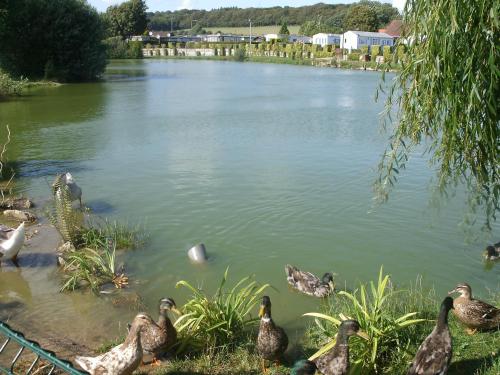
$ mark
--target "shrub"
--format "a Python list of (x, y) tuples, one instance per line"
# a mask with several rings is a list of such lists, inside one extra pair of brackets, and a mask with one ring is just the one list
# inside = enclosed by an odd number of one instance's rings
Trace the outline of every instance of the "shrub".
[[(380, 55), (380, 51), (381, 51), (380, 45), (375, 45), (371, 46), (371, 56), (373, 57)], [(374, 58), (372, 59), (375, 60)]]
[(360, 53), (353, 52), (353, 53), (348, 54), (348, 60), (353, 61), (359, 61), (360, 55)]
[(391, 52), (391, 47), (389, 46), (384, 46), (383, 49), (384, 62), (387, 63), (391, 62), (393, 56)]
[(112, 37), (103, 41), (106, 47), (106, 55), (108, 59), (138, 59), (143, 58), (142, 47), (142, 43), (137, 41), (132, 41), (128, 42), (121, 39), (121, 37)]
[(11, 96), (20, 95), (25, 85), (26, 81), (22, 79), (20, 80), (16, 80), (12, 79), (9, 75), (5, 73), (0, 70), (0, 98), (3, 96)]
[(52, 65), (50, 73), (53, 77), (61, 81), (85, 81), (97, 79), (104, 70), (106, 63), (105, 48), (102, 42), (104, 38), (104, 25), (97, 11), (86, 2), (78, 0), (32, 0), (30, 1), (5, 1), (5, 15), (0, 28), (0, 51), (2, 67), (14, 77), (23, 76), (33, 79), (39, 79), (45, 77), (47, 62)]
[(245, 59), (246, 58), (245, 51), (244, 49), (239, 48), (235, 50), (234, 55), (234, 60), (236, 61), (243, 62)]
[(364, 55), (368, 54), (368, 46), (362, 46), (361, 49), (361, 54), (365, 54)]
[[(388, 367), (395, 357), (406, 359), (407, 349), (412, 343), (412, 339), (405, 330), (409, 327), (425, 321), (425, 319), (414, 319), (418, 312), (408, 311), (408, 307), (415, 306), (403, 306), (397, 303), (398, 295), (403, 291), (397, 292), (389, 288), (389, 275), (384, 275), (381, 267), (377, 284), (370, 282), (368, 287), (362, 284), (359, 289), (351, 293), (344, 291), (339, 292), (334, 305), (330, 305), (328, 310), (329, 314), (317, 313), (308, 313), (304, 315), (315, 317), (316, 327), (313, 328), (315, 336), (331, 338), (335, 337), (336, 329), (340, 324), (341, 320), (354, 319), (358, 321), (361, 327), (369, 336), (369, 341), (353, 340), (351, 347), (355, 360), (353, 364), (353, 369), (365, 373), (395, 373)], [(336, 340), (332, 340), (310, 358), (316, 357), (333, 347)], [(328, 326), (323, 325), (317, 318), (325, 320), (332, 324)], [(337, 315), (340, 319), (333, 316)]]
[(260, 286), (250, 277), (245, 277), (235, 284), (229, 291), (224, 290), (227, 280), (228, 270), (227, 268), (214, 296), (209, 296), (202, 290), (194, 287), (186, 281), (179, 281), (175, 287), (186, 287), (193, 293), (191, 298), (183, 307), (183, 314), (174, 324), (182, 337), (180, 341), (181, 345), (179, 349), (181, 351), (188, 345), (201, 349), (207, 349), (213, 347), (231, 347), (237, 345), (247, 335), (246, 330), (257, 322), (258, 318), (252, 318), (251, 313), (258, 301), (261, 294), (269, 285), (265, 284)]

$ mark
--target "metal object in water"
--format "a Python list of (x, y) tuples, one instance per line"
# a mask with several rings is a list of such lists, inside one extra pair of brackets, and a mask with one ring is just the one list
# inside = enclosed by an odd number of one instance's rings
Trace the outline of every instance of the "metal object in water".
[(194, 246), (190, 249), (189, 249), (187, 253), (189, 258), (194, 262), (197, 263), (203, 263), (207, 261), (208, 257), (206, 252), (206, 248), (204, 244), (202, 243), (201, 243)]

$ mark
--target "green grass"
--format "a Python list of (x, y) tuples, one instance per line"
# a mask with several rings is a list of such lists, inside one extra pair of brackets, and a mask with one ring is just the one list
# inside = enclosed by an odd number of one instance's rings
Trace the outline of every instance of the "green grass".
[[(418, 311), (418, 316), (426, 321), (398, 329), (398, 336), (401, 346), (394, 345), (391, 352), (385, 351), (379, 361), (379, 374), (405, 374), (420, 344), (433, 329), (441, 300), (445, 296), (437, 296), (434, 290), (423, 288), (420, 277), (415, 283), (403, 288), (395, 288), (391, 282), (385, 282), (386, 293), (377, 292), (378, 297), (388, 296), (382, 305), (384, 314), (395, 319), (410, 312)], [(185, 352), (172, 357), (159, 368), (144, 365), (136, 373), (167, 374), (212, 374), (216, 375), (261, 374), (260, 359), (255, 350), (257, 331), (257, 327), (251, 327), (231, 345), (232, 336), (225, 337), (228, 342), (220, 341), (217, 345), (211, 344), (201, 350)], [(500, 375), (500, 331), (477, 333), (471, 336), (466, 333), (463, 327), (450, 312), (449, 324), (453, 339), (453, 359), (447, 375)], [(295, 345), (290, 345), (283, 365), (278, 367), (273, 366), (268, 370), (269, 375), (290, 373), (290, 369), (297, 360), (308, 358), (336, 334), (336, 325), (322, 321), (322, 329), (309, 318), (304, 316), (304, 322), (308, 327), (301, 341)], [(321, 312), (333, 316), (343, 315), (355, 317), (359, 310), (347, 294), (335, 294), (322, 304)], [(364, 349), (362, 340), (350, 339), (351, 364), (358, 359), (360, 354)], [(500, 302), (500, 293), (487, 299), (491, 303), (498, 306)], [(122, 341), (115, 341), (101, 347), (101, 351), (117, 344)], [(366, 294), (367, 306), (371, 297)], [(374, 283), (375, 290), (382, 283)], [(365, 375), (375, 372), (365, 371)], [(358, 291), (358, 299), (362, 299)], [(204, 299), (196, 297), (196, 301)]]
[(251, 315), (256, 306), (262, 293), (270, 284), (265, 284), (261, 286), (249, 277), (244, 277), (231, 287), (226, 287), (228, 272), (227, 268), (220, 284), (213, 296), (183, 280), (177, 283), (175, 287), (185, 287), (192, 293), (192, 297), (182, 308), (183, 315), (174, 322), (180, 337), (180, 346), (178, 352), (184, 351), (184, 349), (207, 350), (214, 348), (233, 347), (238, 345), (247, 335), (249, 329), (259, 320)]

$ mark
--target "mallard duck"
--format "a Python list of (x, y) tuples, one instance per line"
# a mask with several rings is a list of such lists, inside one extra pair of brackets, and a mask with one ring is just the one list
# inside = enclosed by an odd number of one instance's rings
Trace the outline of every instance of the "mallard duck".
[(314, 362), (307, 360), (298, 360), (294, 365), (290, 373), (290, 375), (314, 375), (317, 369), (317, 368)]
[(71, 201), (79, 200), (80, 206), (82, 208), (82, 201), (81, 199), (82, 195), (82, 191), (80, 187), (76, 183), (71, 173), (67, 172), (62, 174), (57, 175), (52, 186), (55, 194), (59, 194), (58, 190), (58, 186), (62, 184), (66, 185), (69, 193), (69, 197)]
[(154, 323), (150, 317), (145, 314), (139, 313), (134, 319), (127, 337), (123, 343), (113, 348), (106, 353), (96, 357), (89, 357), (77, 356), (74, 361), (83, 369), (92, 375), (112, 374), (115, 375), (127, 375), (132, 374), (135, 369), (140, 365), (143, 354), (141, 343), (141, 331), (147, 326)]
[(500, 260), (500, 242), (493, 245), (487, 246), (487, 247), (484, 253), (484, 256), (486, 260), (493, 261)]
[(275, 324), (271, 316), (271, 302), (269, 296), (263, 296), (259, 311), (260, 325), (257, 340), (257, 350), (262, 358), (262, 367), (265, 372), (265, 360), (274, 361), (279, 361), (287, 348), (288, 344), (288, 338), (284, 330)]
[(285, 268), (288, 283), (294, 288), (303, 293), (320, 298), (326, 297), (334, 291), (335, 285), (333, 281), (333, 275), (330, 273), (325, 273), (321, 280), (311, 273), (302, 271), (295, 267), (290, 265), (286, 265)]
[(24, 244), (25, 236), (25, 225), (23, 221), (15, 230), (6, 227), (2, 228), (2, 237), (8, 238), (0, 242), (0, 264), (1, 266), (1, 261), (10, 260), (18, 267), (17, 256), (20, 250)]
[(447, 372), (452, 356), (452, 339), (448, 325), (448, 314), (450, 309), (453, 309), (453, 301), (451, 297), (446, 297), (443, 301), (441, 305), (437, 323), (433, 330), (421, 344), (407, 374), (408, 375), (430, 375), (439, 374), (443, 375)]
[(454, 299), (453, 304), (454, 308), (453, 313), (464, 325), (468, 327), (468, 332), (472, 334), (479, 329), (486, 330), (500, 327), (500, 309), (482, 301), (473, 298), (471, 288), (467, 283), (462, 283), (455, 286), (457, 287), (447, 294), (460, 293), (459, 297)]
[(364, 339), (369, 339), (368, 335), (364, 332), (360, 330), (360, 326), (357, 320), (345, 320), (340, 324), (335, 344), (330, 350), (314, 360), (315, 363), (319, 371), (324, 375), (344, 375), (348, 373), (350, 364), (349, 361), (349, 338), (354, 335), (358, 336)]
[(172, 311), (180, 315), (181, 313), (177, 309), (174, 300), (170, 298), (162, 298), (159, 303), (159, 315), (158, 322), (155, 323), (152, 319), (150, 323), (145, 325), (142, 331), (141, 338), (141, 343), (143, 350), (143, 354), (153, 356), (153, 363), (157, 365), (157, 358), (159, 358), (171, 347), (176, 343), (177, 337), (177, 332), (168, 316), (168, 311)]

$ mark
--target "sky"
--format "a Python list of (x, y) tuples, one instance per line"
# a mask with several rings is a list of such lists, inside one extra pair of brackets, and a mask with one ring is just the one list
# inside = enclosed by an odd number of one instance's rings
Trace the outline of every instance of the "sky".
[[(321, 2), (329, 4), (344, 3), (353, 3), (357, 0), (228, 0), (146, 0), (149, 11), (160, 11), (186, 9), (207, 9), (209, 10), (214, 8), (236, 6), (240, 8), (255, 7), (287, 6), (296, 7), (304, 5), (311, 5)], [(88, 0), (88, 2), (100, 11), (105, 11), (108, 6), (122, 2), (124, 0)], [(401, 10), (404, 4), (405, 0), (382, 0), (382, 1), (391, 3), (396, 7)]]

